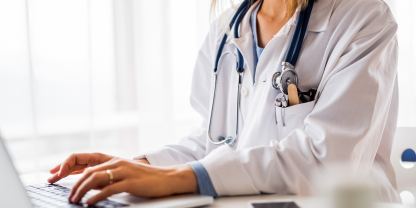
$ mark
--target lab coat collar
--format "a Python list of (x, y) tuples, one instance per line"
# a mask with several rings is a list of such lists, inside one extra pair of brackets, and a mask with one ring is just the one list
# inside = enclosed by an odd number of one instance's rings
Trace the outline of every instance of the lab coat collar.
[[(231, 39), (237, 47), (241, 52), (247, 65), (250, 72), (248, 76), (253, 76), (254, 69), (253, 48), (252, 50), (253, 45), (252, 32), (250, 20), (252, 11), (256, 8), (260, 1), (257, 1), (250, 7), (243, 19), (240, 26), (240, 37)], [(318, 0), (318, 2), (315, 2), (313, 8), (312, 12), (308, 26), (307, 31), (314, 32), (321, 32), (325, 31), (329, 23), (333, 8), (336, 0)], [(287, 24), (295, 26), (299, 15), (299, 10), (298, 8), (293, 16)], [(290, 27), (284, 27), (285, 31), (280, 32), (287, 36), (289, 33)], [(230, 30), (234, 32), (234, 27)], [(233, 32), (230, 33), (233, 34)]]
[[(307, 31), (316, 32), (321, 32), (325, 31), (329, 23), (333, 8), (336, 0), (319, 0), (314, 3), (312, 12), (308, 26)], [(246, 33), (251, 32), (251, 28), (250, 19), (252, 11), (254, 10), (260, 1), (257, 1), (251, 6), (242, 21), (240, 27), (240, 37), (244, 37)], [(297, 19), (299, 15), (299, 7), (295, 13), (293, 17), (287, 22), (291, 25), (296, 25)]]
[(336, 0), (318, 0), (316, 3), (315, 1), (312, 11), (310, 19), (308, 26), (307, 31), (316, 32), (322, 32), (326, 30), (328, 26), (335, 3)]
[[(238, 38), (233, 38), (232, 40), (243, 56), (245, 62), (248, 67), (247, 67), (250, 72), (249, 73), (245, 73), (245, 76), (250, 76), (250, 80), (252, 80), (254, 69), (253, 46), (253, 42), (251, 26), (250, 22), (251, 14), (256, 7), (259, 3), (261, 1), (257, 1), (250, 7), (243, 19), (240, 26), (240, 31), (244, 31), (245, 32), (240, 32), (240, 37)], [(231, 34), (233, 34), (234, 29), (235, 25), (231, 30)]]

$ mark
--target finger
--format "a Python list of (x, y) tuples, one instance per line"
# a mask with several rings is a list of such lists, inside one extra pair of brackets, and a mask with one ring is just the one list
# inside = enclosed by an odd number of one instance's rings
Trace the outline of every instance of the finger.
[(71, 197), (71, 202), (76, 203), (78, 203), (83, 197), (87, 192), (93, 189), (98, 188), (109, 185), (109, 177), (106, 171), (97, 171), (90, 175), (90, 177), (83, 182), (76, 191), (72, 198)]
[(103, 172), (105, 171), (99, 171), (101, 172), (96, 172), (92, 173), (89, 177), (82, 182), (76, 190), (72, 197), (71, 196), (70, 201), (74, 203), (78, 203), (88, 191), (97, 187), (101, 186), (105, 184), (107, 179), (107, 183), (108, 185), (107, 173)]
[(86, 201), (86, 204), (91, 205), (103, 200), (112, 195), (117, 194), (122, 192), (127, 191), (129, 185), (127, 181), (125, 180), (107, 186), (103, 188), (101, 192), (93, 196)]
[(51, 174), (54, 174), (60, 170), (61, 164), (58, 165), (52, 169), (50, 171)]
[(81, 153), (79, 154), (73, 154), (69, 157), (61, 164), (59, 172), (58, 171), (58, 176), (62, 178), (65, 177), (71, 173), (70, 171), (72, 167), (73, 167), (76, 165), (85, 165), (85, 167), (87, 167), (89, 163), (91, 158), (91, 154), (85, 153)]
[(95, 166), (90, 168), (91, 171), (97, 171), (110, 169), (114, 169), (121, 166), (128, 164), (129, 163), (125, 160), (117, 158), (115, 158), (111, 160), (101, 164)]
[[(113, 181), (120, 180), (118, 179), (122, 176), (121, 175), (120, 173), (116, 174), (118, 175), (116, 179), (115, 177), (115, 173), (113, 169), (115, 169), (118, 165), (115, 163), (107, 162), (105, 163), (100, 165), (94, 166), (96, 167), (88, 168), (85, 172), (85, 173), (77, 182), (73, 187), (69, 196), (68, 199), (71, 201), (72, 198), (75, 194), (77, 190), (83, 182), (91, 176), (94, 172), (103, 171), (108, 169), (112, 170), (113, 176)], [(105, 171), (105, 173), (107, 177), (107, 182), (108, 184), (109, 177), (107, 173)]]
[(57, 173), (54, 174), (54, 175), (47, 179), (47, 182), (50, 183), (55, 183), (60, 180), (63, 179), (57, 175), (59, 174)]
[(82, 174), (86, 169), (85, 168), (79, 171), (75, 171), (70, 174), (71, 175), (75, 175)]
[[(66, 175), (62, 177), (58, 175), (60, 174), (56, 173), (54, 175), (50, 177), (47, 181), (49, 182), (47, 183), (55, 183), (63, 178), (64, 178), (68, 175)], [(86, 168), (86, 165), (75, 165), (75, 166), (71, 168), (68, 172), (72, 173), (82, 171)]]
[[(126, 164), (127, 162), (123, 160), (118, 159), (114, 159), (99, 165), (93, 166), (95, 167), (88, 168), (88, 170), (84, 175), (84, 176), (79, 179), (79, 180), (72, 189), (71, 192), (70, 196), (75, 193), (76, 190), (83, 181), (84, 180), (88, 178), (90, 174), (94, 173), (93, 172), (106, 170), (111, 169), (109, 170), (115, 169), (120, 166), (122, 166)], [(115, 181), (116, 179), (117, 178), (112, 179)]]

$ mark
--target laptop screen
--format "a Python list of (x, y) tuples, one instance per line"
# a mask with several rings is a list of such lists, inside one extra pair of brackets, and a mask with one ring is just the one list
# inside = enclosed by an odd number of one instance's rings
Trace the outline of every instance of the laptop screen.
[(32, 206), (25, 190), (21, 182), (17, 172), (15, 169), (13, 164), (9, 156), (1, 135), (0, 136), (0, 165), (1, 169), (0, 174), (0, 207), (12, 207), (27, 208), (31, 208)]

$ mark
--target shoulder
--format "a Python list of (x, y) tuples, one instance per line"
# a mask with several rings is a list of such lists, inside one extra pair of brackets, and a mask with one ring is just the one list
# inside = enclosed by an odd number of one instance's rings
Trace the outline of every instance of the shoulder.
[[(347, 15), (351, 15), (351, 14), (360, 16), (364, 17), (365, 16), (376, 16), (380, 17), (382, 16), (386, 18), (387, 19), (394, 20), (393, 15), (391, 14), (389, 6), (382, 0), (335, 0), (335, 4), (333, 12), (335, 13), (342, 12)], [(324, 0), (322, 1), (326, 1), (328, 0)]]
[(216, 40), (218, 43), (222, 38), (224, 34), (225, 33), (229, 33), (230, 31), (229, 24), (237, 9), (240, 5), (241, 3), (233, 6), (229, 8), (220, 14), (218, 16), (211, 24), (209, 34), (211, 39)]
[(384, 1), (380, 0), (336, 0), (332, 13), (330, 23), (334, 29), (336, 28), (342, 31), (350, 33), (356, 33), (356, 37), (365, 36), (371, 34), (375, 32), (380, 31), (387, 27), (396, 27), (397, 29), (397, 24), (392, 14), (388, 5)]

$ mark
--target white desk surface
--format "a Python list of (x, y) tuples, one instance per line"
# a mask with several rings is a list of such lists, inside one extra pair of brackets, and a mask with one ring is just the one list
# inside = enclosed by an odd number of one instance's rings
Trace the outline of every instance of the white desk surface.
[[(328, 207), (327, 202), (324, 198), (312, 197), (301, 197), (293, 195), (294, 196), (281, 195), (272, 194), (268, 195), (256, 195), (250, 196), (228, 197), (221, 197), (214, 200), (214, 203), (209, 206), (205, 206), (208, 208), (231, 207), (248, 207), (248, 202), (258, 200), (282, 201), (294, 201), (302, 208), (323, 208)], [(408, 206), (404, 206), (400, 204), (377, 203), (374, 208), (409, 208)]]
[[(203, 208), (219, 208), (225, 207), (229, 208), (236, 207), (242, 207), (240, 208), (248, 207), (248, 202), (257, 200), (290, 201), (294, 201), (302, 208), (318, 208), (327, 207), (325, 198), (311, 197), (302, 197), (294, 195), (288, 195), (265, 194), (263, 195), (242, 196), (226, 197), (221, 197), (214, 200), (214, 203), (208, 206), (203, 206)], [(32, 174), (21, 175), (20, 177), (24, 185), (42, 183), (51, 175), (47, 173), (36, 173)], [(409, 208), (408, 206), (404, 206), (400, 204), (377, 203), (377, 205), (373, 208)], [(65, 186), (70, 186), (73, 182), (77, 177), (71, 176), (63, 182)]]

